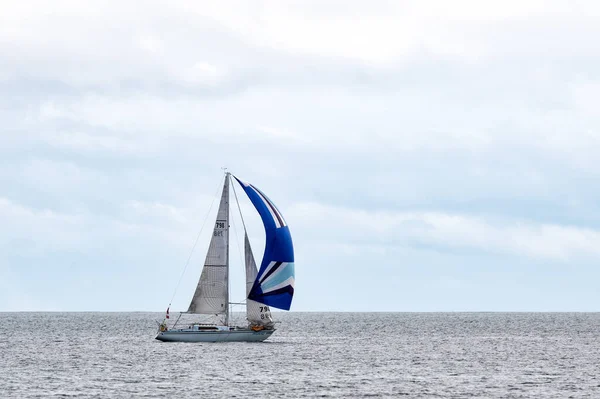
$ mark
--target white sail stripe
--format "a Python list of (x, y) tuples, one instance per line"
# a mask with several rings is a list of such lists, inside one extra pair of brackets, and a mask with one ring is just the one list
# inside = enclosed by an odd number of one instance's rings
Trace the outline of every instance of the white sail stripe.
[(283, 224), (283, 226), (286, 226), (287, 224), (283, 216), (277, 207), (266, 195), (262, 193), (259, 189), (255, 188), (265, 201), (269, 204), (271, 208), (279, 217)]
[(259, 192), (263, 197), (265, 201), (269, 204), (271, 208), (278, 216), (282, 222), (284, 227), (286, 224), (285, 220), (283, 217), (281, 213), (272, 201), (267, 197), (259, 191)]
[(267, 274), (277, 262), (273, 261), (265, 268), (265, 269), (263, 273), (261, 275), (259, 279), (258, 277), (259, 281), (263, 276)]
[(278, 208), (270, 199), (265, 196), (265, 198), (277, 214), (280, 218), (283, 224), (283, 226), (287, 226), (287, 221), (286, 223), (285, 219), (281, 213)]
[(289, 285), (293, 287), (294, 287), (295, 281), (295, 280), (294, 276), (290, 276), (290, 277), (281, 283), (273, 287), (272, 287), (265, 291), (263, 291), (263, 294), (267, 294), (268, 293), (284, 287)]
[(283, 227), (282, 226), (277, 216), (274, 212), (275, 209), (266, 198), (262, 195), (260, 191), (253, 186), (249, 185), (264, 203), (266, 207), (269, 211), (272, 217), (277, 228)]
[(261, 192), (253, 186), (249, 185), (257, 194), (259, 197), (264, 203), (266, 207), (269, 211), (272, 217), (277, 228), (281, 228), (281, 223), (280, 223), (278, 218), (274, 211), (274, 209), (270, 204), (267, 199), (263, 196)]
[(262, 285), (267, 283), (281, 273), (289, 263), (290, 262), (282, 262), (282, 264), (278, 267), (279, 268), (275, 271), (264, 280), (261, 284)]

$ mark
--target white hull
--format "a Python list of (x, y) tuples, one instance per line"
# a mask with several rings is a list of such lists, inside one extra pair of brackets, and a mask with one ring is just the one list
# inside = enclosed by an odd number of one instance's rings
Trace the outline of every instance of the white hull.
[(187, 329), (181, 329), (179, 330), (170, 330), (158, 333), (155, 339), (166, 342), (261, 342), (268, 338), (276, 330), (265, 330), (255, 331), (248, 329), (244, 329), (213, 331), (199, 331)]

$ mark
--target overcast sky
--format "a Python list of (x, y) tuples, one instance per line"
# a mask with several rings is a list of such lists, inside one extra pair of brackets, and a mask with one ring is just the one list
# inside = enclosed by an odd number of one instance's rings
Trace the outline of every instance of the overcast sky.
[[(292, 311), (600, 311), (600, 46), (600, 3), (593, 1), (246, 1), (239, 2), (151, 1), (0, 1), (0, 310), (126, 310), (164, 311), (171, 297), (222, 178), (221, 166), (262, 189), (278, 205), (290, 226), (296, 249), (296, 293)], [(187, 309), (209, 242), (204, 230), (171, 308)], [(233, 300), (244, 299), (239, 248), (232, 242)], [(249, 217), (249, 230), (257, 259), (263, 254), (264, 234), (256, 215)], [(253, 214), (247, 198), (240, 197), (245, 214)]]

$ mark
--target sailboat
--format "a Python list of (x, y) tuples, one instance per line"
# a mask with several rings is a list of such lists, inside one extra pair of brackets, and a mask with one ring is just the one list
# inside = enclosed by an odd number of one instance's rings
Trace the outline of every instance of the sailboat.
[[(272, 335), (276, 329), (270, 307), (289, 311), (293, 299), (295, 278), (293, 245), (289, 228), (281, 213), (271, 200), (261, 191), (251, 184), (244, 182), (226, 171), (222, 193), (212, 236), (199, 281), (186, 313), (198, 315), (212, 315), (220, 318), (221, 322), (212, 324), (198, 323), (189, 324), (182, 328), (177, 328), (177, 321), (173, 327), (168, 326), (165, 319), (160, 325), (156, 339), (161, 341), (184, 342), (206, 342), (231, 341), (254, 342), (263, 341)], [(230, 323), (229, 266), (229, 224), (230, 220), (229, 203), (229, 191), (231, 176), (240, 185), (261, 217), (265, 230), (266, 241), (264, 254), (259, 269), (257, 268), (243, 218), (246, 283), (246, 316), (247, 324), (241, 326)], [(235, 199), (237, 203), (237, 195), (234, 188)], [(237, 204), (241, 214), (241, 207)]]

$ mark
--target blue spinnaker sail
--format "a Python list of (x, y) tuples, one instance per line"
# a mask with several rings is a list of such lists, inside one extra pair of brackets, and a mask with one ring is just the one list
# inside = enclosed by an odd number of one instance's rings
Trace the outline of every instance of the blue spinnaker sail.
[(288, 227), (281, 213), (269, 198), (253, 185), (246, 183), (234, 176), (246, 193), (260, 215), (264, 224), (266, 236), (265, 252), (255, 281), (249, 294), (248, 298), (266, 305), (285, 310), (290, 309), (294, 291), (295, 276), (294, 271), (294, 256), (292, 238)]

